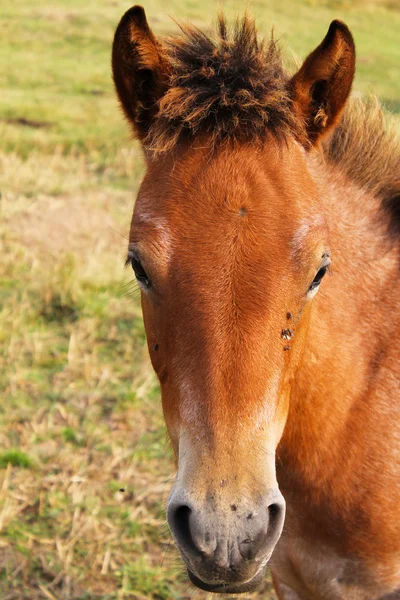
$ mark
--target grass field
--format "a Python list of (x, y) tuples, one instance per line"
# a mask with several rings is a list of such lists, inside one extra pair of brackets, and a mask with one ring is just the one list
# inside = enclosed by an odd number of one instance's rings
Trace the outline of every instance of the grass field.
[[(39, 0), (35, 2), (0, 0), (0, 194), (0, 600), (186, 599), (207, 597), (189, 586), (165, 525), (164, 505), (174, 472), (160, 410), (159, 389), (148, 360), (138, 294), (133, 287), (131, 273), (123, 270), (129, 222), (135, 196), (144, 168), (138, 145), (131, 141), (117, 105), (110, 78), (110, 45), (117, 21), (130, 4), (119, 0)], [(353, 30), (358, 50), (358, 70), (355, 88), (362, 93), (375, 92), (393, 113), (400, 113), (400, 1), (255, 0), (247, 5), (257, 18), (260, 31), (268, 32), (274, 23), (276, 36), (283, 44), (288, 65), (293, 63), (293, 54), (302, 57), (320, 42), (332, 18), (343, 18)], [(218, 5), (210, 0), (150, 0), (146, 5), (149, 21), (158, 34), (175, 30), (169, 14), (208, 27)], [(274, 599), (268, 580), (263, 590), (252, 598)], [(227, 15), (234, 16), (242, 4), (225, 1)]]

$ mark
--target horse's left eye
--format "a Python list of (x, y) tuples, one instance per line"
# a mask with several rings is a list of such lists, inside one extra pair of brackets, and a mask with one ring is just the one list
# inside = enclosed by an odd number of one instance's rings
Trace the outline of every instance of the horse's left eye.
[(136, 253), (132, 251), (128, 252), (127, 264), (130, 264), (135, 274), (135, 276), (138, 282), (148, 289), (151, 287), (151, 281), (148, 276), (142, 265), (140, 260)]
[(320, 284), (322, 279), (326, 273), (327, 269), (328, 269), (328, 265), (327, 265), (320, 268), (310, 286), (309, 287), (308, 291), (309, 293), (317, 290)]

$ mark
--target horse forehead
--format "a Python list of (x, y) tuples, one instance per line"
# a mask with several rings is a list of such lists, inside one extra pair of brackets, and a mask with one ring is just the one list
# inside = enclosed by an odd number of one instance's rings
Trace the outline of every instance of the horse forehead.
[(200, 230), (205, 227), (210, 230), (220, 230), (233, 233), (238, 227), (257, 227), (262, 235), (263, 228), (279, 220), (285, 219), (285, 230), (295, 220), (297, 209), (287, 205), (289, 185), (285, 186), (268, 168), (247, 162), (239, 156), (234, 160), (216, 161), (200, 169), (187, 186), (181, 186), (178, 173), (174, 173), (175, 185), (171, 187), (170, 197), (164, 204), (165, 215), (169, 218), (170, 226), (181, 225), (191, 230)]
[[(235, 151), (223, 150), (214, 158), (210, 160), (203, 156), (199, 156), (195, 165), (185, 165), (185, 170), (193, 169), (193, 175), (189, 180), (185, 191), (187, 200), (192, 201), (194, 196), (212, 203), (236, 204), (242, 202), (263, 203), (268, 195), (270, 201), (279, 199), (279, 192), (286, 180), (290, 186), (290, 174), (286, 172), (287, 161), (283, 160), (283, 156), (278, 156), (276, 150), (259, 153), (247, 148), (241, 148)], [(175, 174), (180, 185), (180, 174), (178, 169)]]
[[(267, 252), (278, 245), (281, 249), (281, 255), (296, 256), (298, 248), (307, 243), (308, 234), (315, 226), (319, 217), (310, 215), (309, 206), (310, 187), (302, 155), (295, 146), (293, 153), (288, 149), (276, 149), (273, 145), (268, 151), (258, 152), (250, 148), (240, 148), (236, 151), (223, 150), (213, 157), (199, 151), (184, 156), (173, 164), (156, 165), (150, 170), (136, 204), (134, 222), (142, 231), (143, 237), (154, 236), (172, 253), (183, 249), (186, 255), (197, 251), (198, 242), (204, 247), (215, 248), (223, 240), (238, 248), (247, 242), (254, 248), (263, 249)], [(239, 231), (245, 234), (237, 238)]]

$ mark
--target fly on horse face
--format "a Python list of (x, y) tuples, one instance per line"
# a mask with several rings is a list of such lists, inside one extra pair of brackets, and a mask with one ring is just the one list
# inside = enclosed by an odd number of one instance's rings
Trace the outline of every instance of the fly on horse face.
[(294, 75), (286, 74), (275, 41), (259, 41), (253, 21), (246, 16), (230, 29), (222, 16), (215, 36), (186, 25), (175, 38), (157, 39), (149, 27), (142, 7), (134, 6), (123, 17), (115, 33), (112, 59), (114, 80), (122, 108), (144, 150), (147, 170), (136, 201), (130, 232), (128, 258), (139, 282), (150, 356), (161, 385), (163, 412), (177, 460), (177, 476), (167, 503), (167, 520), (192, 582), (206, 591), (237, 594), (258, 589), (268, 562), (280, 600), (371, 600), (400, 598), (400, 521), (399, 328), (400, 151), (395, 132), (385, 121), (377, 103), (349, 99), (355, 68), (355, 49), (351, 33), (343, 22), (333, 20), (326, 36)]

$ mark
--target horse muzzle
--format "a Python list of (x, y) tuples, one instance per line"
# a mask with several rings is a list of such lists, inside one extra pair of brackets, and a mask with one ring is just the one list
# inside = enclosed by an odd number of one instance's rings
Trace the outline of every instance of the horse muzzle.
[(247, 496), (235, 504), (216, 502), (211, 495), (207, 502), (200, 504), (183, 489), (173, 489), (167, 504), (167, 517), (170, 528), (182, 557), (188, 569), (191, 581), (198, 587), (209, 592), (224, 593), (237, 593), (253, 591), (258, 587), (263, 578), (266, 565), (281, 534), (285, 515), (285, 502), (278, 488), (271, 490), (256, 502), (251, 502)]

